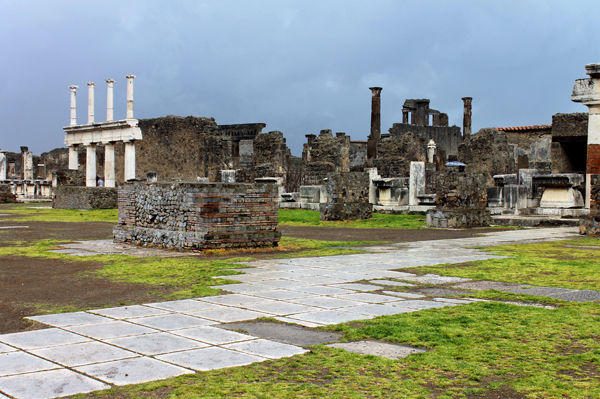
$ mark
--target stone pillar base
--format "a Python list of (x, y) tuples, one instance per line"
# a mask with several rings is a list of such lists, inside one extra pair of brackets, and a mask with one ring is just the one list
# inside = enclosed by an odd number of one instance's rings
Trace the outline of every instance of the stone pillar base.
[(433, 209), (428, 211), (427, 212), (427, 227), (440, 228), (462, 228), (485, 227), (490, 227), (491, 215), (489, 210), (483, 209), (457, 209), (447, 210)]

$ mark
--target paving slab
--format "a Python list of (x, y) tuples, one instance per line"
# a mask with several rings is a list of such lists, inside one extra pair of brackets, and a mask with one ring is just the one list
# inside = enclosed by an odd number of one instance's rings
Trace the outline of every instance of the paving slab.
[(225, 309), (217, 309), (195, 312), (193, 314), (206, 319), (217, 321), (223, 323), (247, 320), (255, 319), (261, 317), (269, 317), (273, 315), (267, 313), (257, 312), (238, 308), (228, 307)]
[(286, 290), (282, 289), (277, 290), (263, 291), (253, 292), (252, 295), (265, 298), (277, 300), (285, 300), (305, 298), (314, 296), (315, 295), (303, 292)]
[(0, 389), (7, 394), (19, 399), (30, 399), (53, 398), (72, 395), (79, 393), (85, 393), (103, 389), (107, 389), (111, 386), (67, 369), (59, 369), (4, 377), (0, 377)]
[(422, 276), (412, 277), (406, 277), (402, 279), (412, 281), (418, 282), (424, 284), (438, 284), (457, 283), (461, 282), (470, 281), (470, 279), (466, 278), (445, 276), (441, 276), (433, 274), (427, 274)]
[(292, 290), (311, 294), (320, 295), (337, 295), (353, 293), (353, 290), (338, 288), (331, 287), (327, 286), (310, 286), (308, 287), (295, 288)]
[(340, 348), (355, 353), (367, 355), (373, 355), (387, 358), (395, 360), (403, 358), (411, 354), (427, 352), (425, 350), (417, 348), (387, 343), (375, 341), (356, 341), (358, 342), (337, 343), (326, 345), (333, 348)]
[(529, 285), (518, 284), (512, 283), (498, 282), (490, 281), (482, 280), (484, 281), (473, 281), (465, 282), (453, 285), (454, 287), (473, 290), (502, 290), (511, 289), (526, 288), (531, 286)]
[(409, 308), (405, 308), (394, 306), (389, 305), (373, 304), (364, 304), (361, 305), (344, 308), (345, 310), (369, 316), (376, 316), (391, 315), (403, 313), (409, 313), (417, 310)]
[(100, 340), (105, 339), (129, 336), (133, 336), (151, 333), (157, 333), (156, 329), (149, 328), (124, 321), (112, 321), (112, 322), (89, 325), (65, 327), (67, 330), (89, 337)]
[(389, 291), (382, 291), (384, 294), (389, 295), (397, 296), (397, 297), (413, 299), (421, 298), (425, 297), (425, 295), (412, 293), (405, 292)]
[(339, 341), (343, 334), (314, 330), (294, 325), (279, 323), (260, 321), (251, 321), (249, 322), (241, 322), (219, 325), (218, 328), (240, 330), (245, 330), (249, 334), (255, 337), (263, 338), (298, 346), (304, 347), (318, 344)]
[(304, 305), (310, 306), (316, 308), (324, 308), (329, 309), (340, 308), (359, 305), (364, 303), (357, 301), (334, 297), (314, 297), (312, 298), (307, 298), (303, 299), (291, 300), (291, 302)]
[(340, 295), (336, 297), (339, 298), (362, 302), (375, 303), (380, 303), (396, 301), (399, 300), (395, 297), (386, 295), (375, 294), (369, 293), (355, 293), (351, 294)]
[(373, 291), (381, 289), (382, 288), (376, 285), (357, 283), (346, 283), (344, 284), (336, 284), (331, 286), (334, 288), (339, 288), (358, 291)]
[(242, 366), (257, 362), (269, 360), (266, 358), (219, 347), (209, 347), (200, 349), (173, 353), (157, 356), (156, 358), (162, 360), (191, 369), (199, 371), (207, 371), (217, 369)]
[(284, 316), (294, 314), (322, 310), (317, 307), (294, 303), (290, 303), (281, 301), (274, 301), (269, 303), (262, 303), (247, 305), (245, 308), (256, 311), (263, 312), (279, 316)]
[(183, 314), (167, 314), (165, 315), (155, 316), (132, 319), (136, 324), (140, 324), (148, 327), (166, 331), (171, 331), (181, 329), (215, 324), (215, 322), (207, 319)]
[(162, 361), (146, 357), (137, 357), (139, 358), (127, 359), (78, 367), (74, 369), (111, 384), (118, 385), (122, 385), (137, 384), (145, 382), (168, 378), (193, 372), (191, 370), (170, 364), (166, 363)]
[(91, 310), (90, 312), (101, 315), (109, 317), (116, 319), (128, 319), (132, 318), (153, 316), (167, 314), (170, 312), (163, 310), (141, 305), (134, 305), (132, 306), (128, 306), (112, 308), (101, 309)]
[(252, 355), (265, 357), (271, 359), (278, 359), (283, 357), (287, 357), (308, 352), (306, 349), (296, 346), (272, 341), (265, 339), (257, 339), (255, 340), (247, 341), (229, 344), (222, 346), (225, 348), (241, 351)]
[(0, 342), (2, 342), (18, 348), (27, 350), (60, 345), (89, 341), (91, 340), (80, 335), (76, 334), (56, 328), (51, 328), (39, 330), (0, 335)]
[(271, 280), (265, 281), (260, 283), (260, 285), (271, 289), (275, 289), (280, 288), (287, 289), (299, 287), (304, 287), (312, 285), (312, 284), (299, 281), (291, 280)]
[(57, 365), (41, 358), (22, 351), (18, 351), (16, 352), (12, 352), (0, 354), (0, 376), (5, 376), (24, 373), (54, 369), (61, 368)]
[(317, 323), (324, 325), (328, 325), (342, 323), (355, 320), (364, 319), (369, 318), (362, 314), (353, 313), (337, 310), (323, 310), (325, 311), (305, 313), (295, 315), (288, 317), (291, 319), (295, 319), (302, 320), (310, 322)]
[(294, 319), (288, 318), (290, 317), (275, 316), (273, 318), (282, 322), (311, 328), (316, 327), (322, 326), (325, 324), (316, 323), (302, 320)]
[(65, 313), (26, 317), (28, 319), (33, 320), (38, 322), (56, 327), (61, 327), (77, 325), (93, 324), (113, 321), (112, 319), (105, 317), (85, 312), (75, 312), (71, 313)]
[(451, 303), (460, 304), (467, 304), (474, 303), (473, 301), (464, 299), (446, 298), (433, 298), (434, 301)]
[(430, 288), (418, 288), (418, 292), (422, 293), (428, 296), (434, 296), (455, 295), (462, 295), (471, 294), (471, 292), (463, 290), (447, 288), (439, 287), (432, 287)]
[(193, 312), (211, 309), (219, 307), (213, 303), (209, 303), (209, 302), (190, 299), (182, 300), (154, 303), (146, 304), (146, 306), (150, 306), (156, 308), (161, 309), (172, 312), (188, 313)]
[(11, 352), (19, 350), (17, 349), (12, 347), (4, 344), (0, 343), (0, 353), (6, 353)]
[(242, 341), (255, 339), (256, 337), (234, 331), (229, 331), (225, 329), (213, 327), (198, 327), (196, 328), (192, 328), (176, 331), (175, 333), (184, 337), (204, 342), (213, 345), (219, 345)]
[(414, 286), (414, 284), (389, 280), (371, 280), (370, 283), (387, 286)]
[(93, 342), (82, 343), (65, 345), (54, 347), (32, 350), (31, 353), (41, 357), (66, 366), (71, 367), (94, 363), (130, 358), (139, 356), (138, 354), (100, 342)]
[(422, 300), (407, 300), (403, 301), (395, 302), (390, 303), (391, 305), (406, 308), (419, 309), (417, 310), (426, 309), (440, 308), (448, 306), (454, 306), (454, 304)]
[(230, 294), (228, 295), (222, 295), (203, 298), (201, 300), (204, 302), (214, 303), (216, 304), (232, 306), (243, 306), (252, 304), (257, 303), (266, 302), (267, 300), (263, 298), (257, 296), (253, 296), (240, 294)]
[(135, 352), (146, 355), (154, 355), (178, 351), (184, 350), (195, 349), (207, 346), (206, 344), (179, 336), (167, 333), (156, 333), (145, 335), (110, 339), (105, 342)]
[(600, 300), (600, 292), (596, 291), (588, 290), (580, 290), (576, 291), (546, 295), (547, 296), (553, 298), (560, 299), (568, 301), (585, 302), (598, 301)]
[(250, 293), (260, 291), (264, 291), (268, 290), (273, 289), (273, 287), (269, 287), (256, 284), (247, 284), (242, 283), (238, 284), (231, 284), (223, 285), (211, 286), (211, 288), (219, 289), (223, 289), (230, 292), (239, 293)]
[(296, 278), (292, 278), (296, 281), (298, 281), (307, 285), (324, 285), (331, 284), (346, 283), (349, 281), (344, 279), (331, 277), (319, 276), (305, 276), (307, 277)]

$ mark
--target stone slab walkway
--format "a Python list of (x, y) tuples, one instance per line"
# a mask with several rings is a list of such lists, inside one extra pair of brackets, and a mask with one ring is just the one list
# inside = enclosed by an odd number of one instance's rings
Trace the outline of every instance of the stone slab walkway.
[[(155, 380), (198, 371), (237, 366), (304, 353), (308, 350), (299, 346), (219, 328), (220, 324), (268, 317), (291, 323), (312, 327), (448, 306), (459, 306), (473, 301), (441, 298), (423, 300), (423, 295), (386, 291), (372, 294), (386, 285), (409, 285), (413, 282), (436, 284), (467, 284), (469, 279), (432, 275), (418, 276), (396, 270), (409, 267), (500, 258), (471, 247), (540, 240), (558, 240), (577, 234), (577, 228), (554, 228), (550, 229), (506, 231), (465, 239), (431, 241), (373, 247), (373, 253), (313, 258), (303, 258), (251, 262), (252, 269), (239, 269), (246, 274), (226, 277), (237, 279), (240, 283), (217, 287), (234, 293), (227, 295), (32, 317), (37, 321), (53, 327), (48, 329), (0, 335), (0, 399), (5, 395), (15, 398), (53, 398), (108, 388), (112, 385), (125, 385)], [(565, 292), (554, 291), (549, 295), (565, 295)], [(527, 288), (511, 287), (514, 291)]]

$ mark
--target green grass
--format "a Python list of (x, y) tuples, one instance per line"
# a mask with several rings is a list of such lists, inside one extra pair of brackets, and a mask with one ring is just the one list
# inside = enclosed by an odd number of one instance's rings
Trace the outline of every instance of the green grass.
[(414, 229), (425, 228), (424, 215), (391, 215), (374, 213), (372, 219), (340, 221), (320, 221), (319, 211), (299, 210), (282, 210), (279, 210), (279, 225), (300, 226), (331, 227), (358, 228), (381, 228), (404, 229)]
[(0, 210), (0, 213), (9, 213), (21, 216), (17, 219), (20, 221), (45, 222), (109, 222), (118, 223), (118, 213), (117, 209), (102, 209), (85, 211), (68, 209), (35, 209), (30, 207), (38, 205), (24, 204), (26, 205), (17, 205), (9, 207), (5, 207)]
[(345, 340), (374, 339), (417, 346), (429, 350), (397, 361), (369, 355), (360, 355), (319, 345), (312, 348), (312, 353), (240, 367), (203, 372), (151, 383), (118, 388), (80, 396), (89, 397), (117, 396), (121, 398), (163, 397), (176, 398), (224, 398), (235, 397), (258, 398), (463, 398), (469, 395), (480, 395), (490, 391), (492, 398), (495, 389), (502, 389), (515, 397), (542, 398), (600, 398), (600, 380), (597, 375), (600, 364), (599, 320), (600, 308), (597, 304), (565, 303), (563, 307), (553, 310), (524, 307), (495, 303), (477, 303), (469, 305), (382, 317), (362, 322), (362, 326), (336, 325), (327, 329), (344, 333)]
[[(575, 240), (548, 242), (543, 243), (506, 245), (487, 248), (487, 251), (497, 255), (510, 256), (510, 258), (470, 262), (461, 264), (453, 264), (434, 266), (428, 266), (417, 268), (423, 272), (449, 276), (464, 277), (479, 280), (504, 281), (504, 282), (576, 289), (600, 290), (600, 240), (593, 238)], [(598, 247), (597, 251), (585, 247)]]

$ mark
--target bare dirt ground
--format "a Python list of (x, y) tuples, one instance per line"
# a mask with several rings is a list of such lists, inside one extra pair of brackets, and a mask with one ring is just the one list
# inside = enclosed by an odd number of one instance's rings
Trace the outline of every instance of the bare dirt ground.
[[(164, 287), (150, 285), (122, 283), (91, 277), (86, 273), (102, 267), (101, 263), (89, 261), (69, 262), (65, 260), (11, 256), (0, 256), (0, 334), (40, 328), (37, 324), (22, 319), (29, 315), (39, 314), (41, 309), (52, 307), (63, 307), (90, 308), (165, 300), (159, 295), (169, 293)], [(10, 246), (20, 242), (32, 242), (43, 239), (64, 240), (72, 240), (107, 239), (112, 237), (113, 223), (100, 222), (78, 223), (52, 222), (31, 222), (19, 221), (19, 216), (0, 216), (0, 248)], [(302, 227), (280, 226), (283, 236), (323, 240), (350, 241), (368, 240), (375, 241), (408, 242), (426, 240), (469, 237), (489, 231), (491, 229), (451, 230), (406, 230)], [(25, 228), (1, 229), (4, 226), (28, 226)], [(257, 258), (267, 256), (268, 253), (257, 254)], [(0, 206), (1, 213), (4, 206)]]

